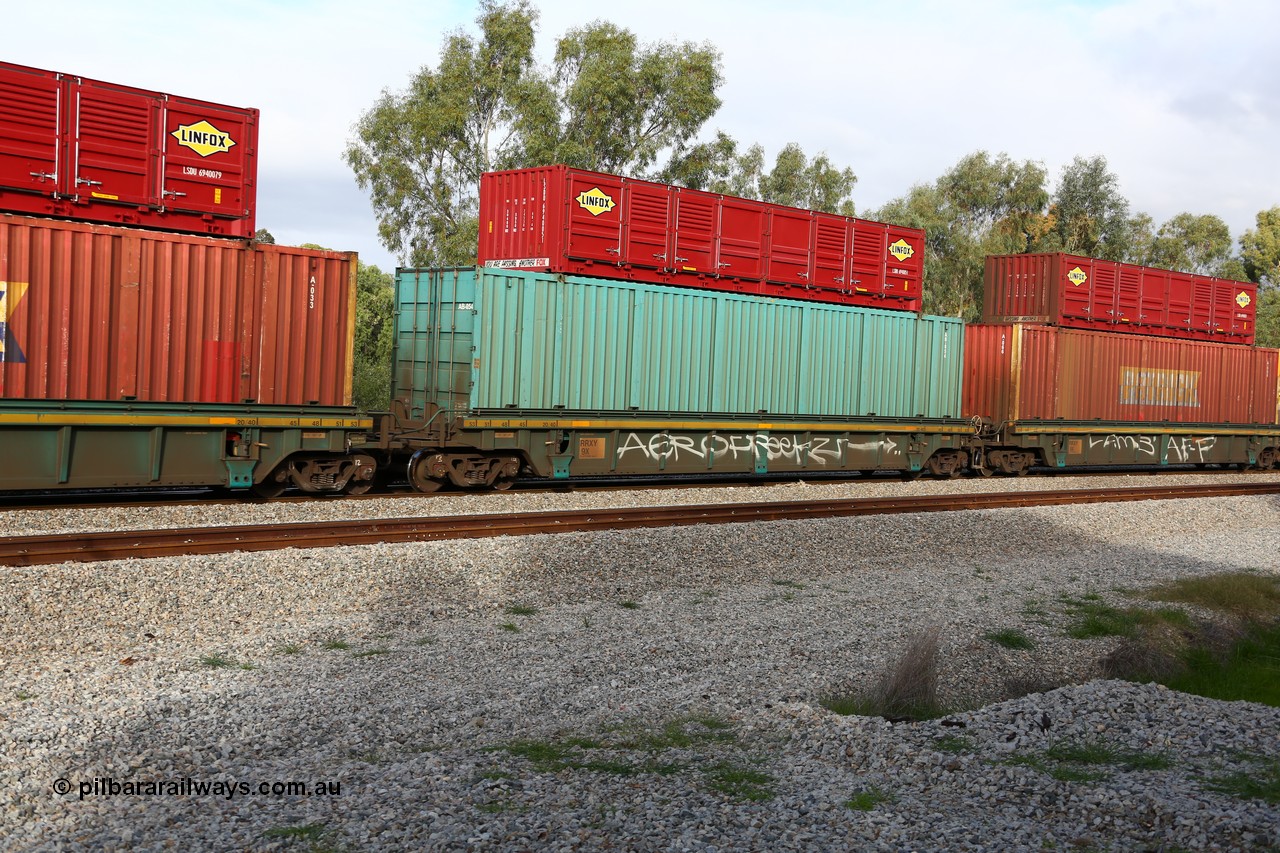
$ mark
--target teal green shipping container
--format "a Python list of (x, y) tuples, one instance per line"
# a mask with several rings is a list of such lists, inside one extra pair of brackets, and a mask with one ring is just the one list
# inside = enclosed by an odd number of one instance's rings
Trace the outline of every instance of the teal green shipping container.
[(397, 272), (397, 329), (393, 396), (404, 400), (412, 417), (431, 416), (430, 412), (493, 416), (584, 413), (634, 416), (675, 414), (785, 418), (961, 418), (964, 325), (960, 320), (873, 309), (521, 271), (464, 268)]

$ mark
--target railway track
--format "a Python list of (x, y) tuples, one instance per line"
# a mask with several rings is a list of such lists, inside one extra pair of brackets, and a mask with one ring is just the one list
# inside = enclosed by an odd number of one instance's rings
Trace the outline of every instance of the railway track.
[[(375, 500), (450, 497), (506, 496), (513, 492), (488, 491), (445, 491), (427, 495), (401, 483), (390, 488), (358, 495), (290, 493), (270, 500), (255, 497), (246, 492), (230, 495), (223, 491), (204, 489), (137, 491), (117, 493), (92, 492), (11, 494), (0, 496), (0, 514), (9, 511), (37, 511), (71, 509), (99, 509), (173, 507)], [(721, 476), (712, 478), (691, 475), (679, 478), (647, 478), (629, 477), (612, 480), (527, 481), (516, 484), (514, 492), (542, 493), (648, 490), (665, 490), (685, 488), (735, 488), (778, 485), (797, 481), (793, 474), (770, 477)], [(1270, 473), (1252, 470), (1202, 469), (1191, 466), (1153, 468), (1136, 466), (1132, 468), (1119, 467), (1067, 469), (1035, 469), (1035, 473), (1057, 479), (1098, 476), (1102, 474), (1139, 474), (1145, 476), (1179, 476), (1200, 475), (1208, 477), (1224, 475), (1245, 476)], [(871, 476), (860, 474), (810, 476), (803, 479), (812, 484), (826, 485), (873, 482), (890, 482), (901, 479), (896, 471)]]
[(802, 502), (742, 503), (492, 514), (457, 517), (447, 516), (261, 525), (98, 532), (0, 539), (0, 565), (17, 566), (168, 556), (453, 539), (725, 523), (826, 518), (863, 515), (1009, 508), (1086, 503), (1280, 494), (1279, 483), (1234, 483), (1228, 484), (895, 497)]

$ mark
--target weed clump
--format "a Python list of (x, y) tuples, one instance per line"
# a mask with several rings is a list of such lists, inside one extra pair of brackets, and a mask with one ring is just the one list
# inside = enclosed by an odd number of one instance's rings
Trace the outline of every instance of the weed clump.
[(933, 628), (913, 637), (900, 657), (886, 670), (873, 688), (861, 694), (828, 696), (820, 699), (820, 704), (829, 710), (844, 715), (880, 716), (894, 722), (931, 719), (947, 713), (939, 704), (937, 688), (938, 674), (939, 629)]

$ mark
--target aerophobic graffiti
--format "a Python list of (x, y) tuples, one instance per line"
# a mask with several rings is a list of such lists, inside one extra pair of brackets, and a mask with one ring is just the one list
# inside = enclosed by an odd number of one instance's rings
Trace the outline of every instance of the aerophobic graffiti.
[(815, 436), (804, 439), (797, 435), (758, 435), (744, 434), (689, 436), (656, 433), (646, 438), (633, 432), (617, 447), (618, 460), (637, 452), (650, 461), (678, 461), (682, 458), (706, 459), (710, 457), (737, 459), (740, 455), (755, 458), (758, 450), (770, 461), (788, 460), (798, 464), (805, 462), (824, 466), (840, 460), (849, 452), (861, 453), (878, 452), (885, 456), (898, 454), (898, 443), (889, 438), (866, 441), (855, 441), (838, 437)]
[[(1216, 446), (1218, 438), (1214, 436), (1195, 438), (1184, 436), (1170, 436), (1168, 440), (1168, 461), (1176, 463), (1201, 462), (1212, 461), (1205, 458)], [(1149, 457), (1154, 460), (1158, 459), (1160, 454), (1160, 438), (1152, 435), (1111, 435), (1089, 438), (1090, 449), (1099, 447), (1134, 451), (1137, 455)]]

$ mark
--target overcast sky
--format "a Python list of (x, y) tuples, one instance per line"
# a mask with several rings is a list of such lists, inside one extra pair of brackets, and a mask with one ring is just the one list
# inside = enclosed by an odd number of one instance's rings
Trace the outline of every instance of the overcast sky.
[[(788, 141), (854, 169), (858, 177), (853, 200), (863, 212), (940, 175), (963, 156), (981, 148), (1043, 163), (1053, 182), (1073, 156), (1105, 155), (1134, 211), (1148, 211), (1158, 224), (1182, 210), (1222, 216), (1237, 239), (1259, 211), (1280, 203), (1280, 3), (1275, 0), (1145, 0), (872, 2), (809, 0), (596, 0), (542, 0), (538, 52), (547, 62), (557, 36), (601, 17), (635, 32), (644, 41), (710, 41), (723, 55), (722, 107), (704, 131), (722, 129), (743, 143), (761, 142), (771, 159)], [(258, 221), (284, 243), (313, 242), (357, 252), (388, 271), (398, 263), (379, 243), (372, 211), (341, 156), (353, 124), (384, 89), (401, 90), (419, 67), (437, 65), (443, 34), (460, 27), (474, 31), (477, 6), (461, 0), (330, 2), (223, 0), (198, 4), (47, 0), (5, 6), (3, 60), (261, 110)]]

